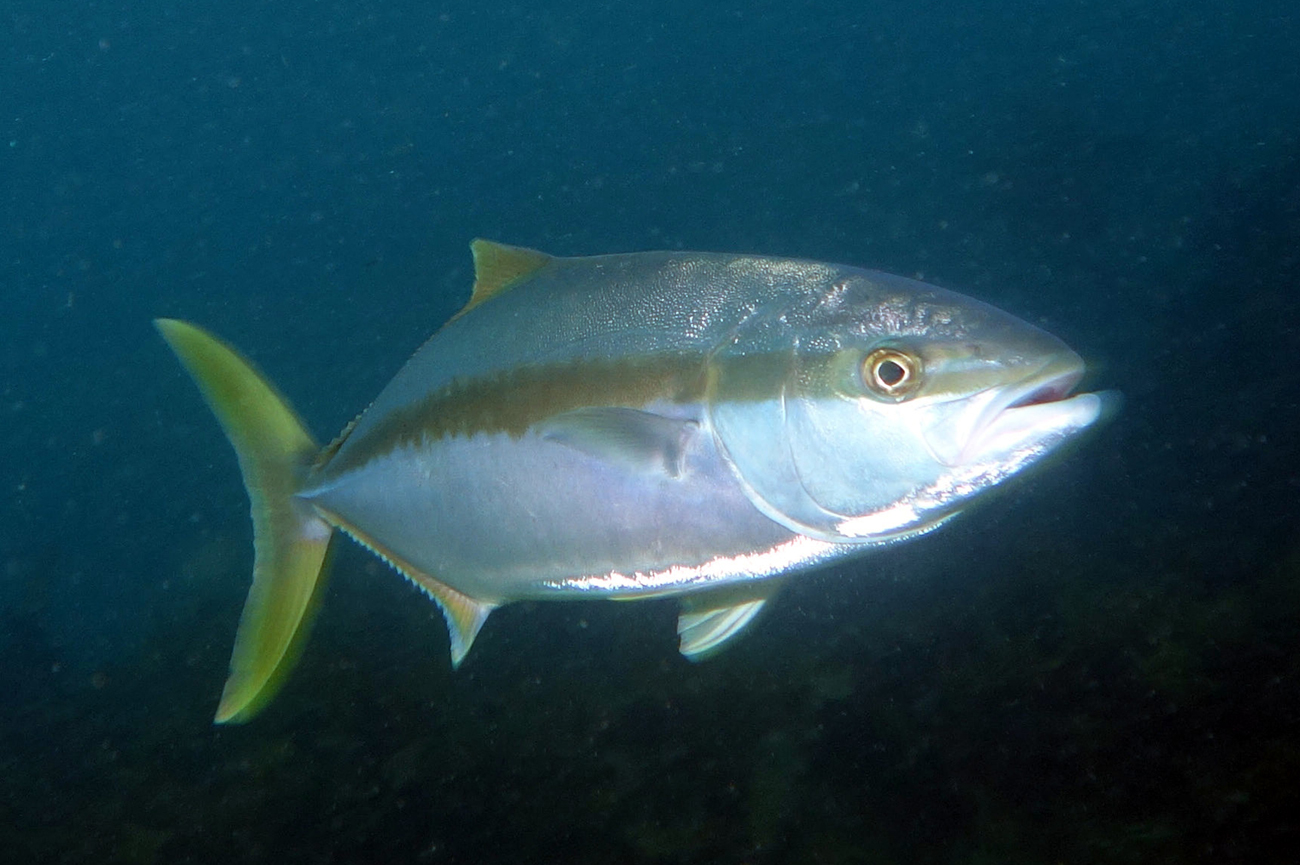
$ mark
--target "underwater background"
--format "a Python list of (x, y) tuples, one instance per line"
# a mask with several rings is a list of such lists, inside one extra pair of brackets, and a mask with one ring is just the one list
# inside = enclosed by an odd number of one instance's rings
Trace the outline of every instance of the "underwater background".
[[(30, 863), (1288, 863), (1300, 861), (1300, 87), (1300, 12), (1293, 0), (1067, 0), (690, 3), (120, 0), (65, 3), (9, 0), (0, 29), (0, 861)], [(438, 609), (373, 557), (343, 543), (312, 639), (280, 698), (248, 726), (211, 725), (251, 567), (251, 528), (234, 457), (196, 391), (149, 324), (159, 314), (195, 320), (241, 347), (280, 385), (320, 439), (329, 440), (469, 294), (468, 241), (476, 235), (565, 255), (674, 248), (790, 254), (885, 269), (969, 292), (1057, 333), (1090, 361), (1085, 388), (1123, 391), (1123, 411), (1060, 460), (934, 535), (793, 581), (761, 623), (718, 659), (691, 665), (676, 652), (674, 604), (515, 604), (494, 614), (462, 669), (453, 675)]]

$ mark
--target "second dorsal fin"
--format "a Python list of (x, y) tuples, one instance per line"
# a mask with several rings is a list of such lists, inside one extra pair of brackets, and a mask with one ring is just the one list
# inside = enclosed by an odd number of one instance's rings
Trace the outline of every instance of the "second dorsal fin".
[(475, 268), (475, 282), (470, 300), (455, 316), (460, 317), (479, 305), (502, 293), (514, 284), (539, 270), (552, 260), (552, 256), (536, 250), (506, 245), (483, 239), (474, 239), (471, 245)]

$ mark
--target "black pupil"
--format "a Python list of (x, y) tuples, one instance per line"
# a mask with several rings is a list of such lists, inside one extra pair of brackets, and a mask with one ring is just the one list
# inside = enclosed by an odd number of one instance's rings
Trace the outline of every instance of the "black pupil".
[(879, 381), (887, 387), (893, 387), (897, 385), (905, 378), (906, 374), (904, 367), (897, 362), (892, 360), (884, 360), (877, 365), (876, 370), (876, 375)]

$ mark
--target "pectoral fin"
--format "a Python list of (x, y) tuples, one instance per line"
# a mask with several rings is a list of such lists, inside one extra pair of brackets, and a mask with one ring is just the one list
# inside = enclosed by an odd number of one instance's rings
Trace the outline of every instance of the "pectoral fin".
[(699, 428), (695, 421), (668, 417), (640, 410), (622, 407), (588, 407), (565, 412), (542, 422), (540, 430), (544, 438), (567, 446), (593, 457), (637, 471), (661, 471), (672, 477), (679, 477), (683, 470), (685, 453), (691, 438)]
[(690, 661), (702, 660), (717, 652), (730, 640), (740, 633), (755, 619), (767, 601), (779, 589), (780, 581), (768, 581), (757, 585), (719, 590), (683, 599), (677, 630), (680, 638), (679, 650)]

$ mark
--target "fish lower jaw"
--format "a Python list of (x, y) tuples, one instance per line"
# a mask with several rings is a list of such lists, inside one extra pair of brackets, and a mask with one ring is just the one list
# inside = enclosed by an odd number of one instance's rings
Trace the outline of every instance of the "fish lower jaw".
[(1045, 452), (1066, 439), (1092, 425), (1102, 415), (1103, 397), (1095, 393), (1085, 393), (1068, 398), (1042, 402), (1024, 401), (1000, 411), (972, 435), (958, 456), (957, 463), (965, 465), (1005, 460), (1016, 461), (1027, 451)]
[(836, 527), (846, 540), (871, 544), (885, 544), (908, 539), (933, 530), (961, 512), (966, 506), (1017, 473), (1037, 462), (1097, 419), (1103, 407), (1104, 395), (1082, 394), (1068, 399), (1005, 410), (968, 445), (969, 456), (946, 466), (937, 478), (898, 501), (877, 511), (846, 519)]

